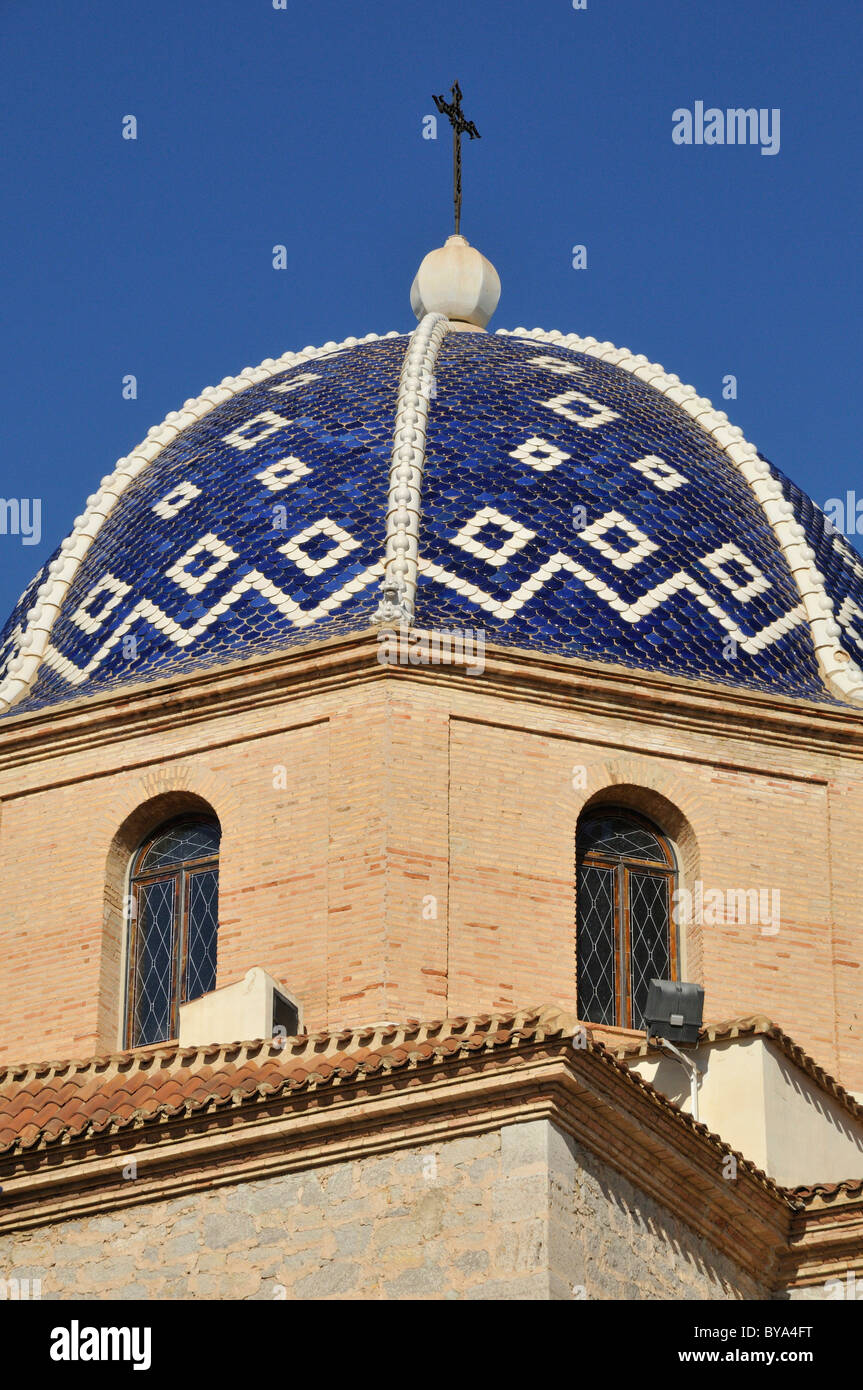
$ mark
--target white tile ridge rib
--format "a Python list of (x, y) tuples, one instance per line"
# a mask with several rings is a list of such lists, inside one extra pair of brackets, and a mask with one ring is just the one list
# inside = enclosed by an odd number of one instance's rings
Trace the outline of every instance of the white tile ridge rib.
[(412, 334), (402, 367), (395, 419), (391, 459), (386, 524), (385, 565), (382, 589), (396, 589), (408, 625), (413, 621), (417, 581), (418, 547), (422, 485), (425, 461), (427, 425), (435, 362), (442, 342), (450, 327), (450, 320), (442, 313), (429, 312), (423, 317)]
[(8, 663), (6, 676), (0, 682), (0, 714), (20, 699), (31, 687), (41, 666), (51, 633), (68, 590), (104, 522), (128, 487), (184, 430), (245, 389), (304, 362), (313, 361), (361, 344), (405, 335), (393, 330), (383, 335), (370, 333), (361, 338), (349, 337), (339, 343), (331, 341), (318, 348), (310, 346), (296, 352), (286, 352), (278, 359), (267, 358), (256, 368), (248, 367), (236, 376), (224, 378), (218, 387), (208, 387), (196, 398), (185, 401), (181, 410), (169, 412), (161, 424), (150, 429), (144, 441), (127, 456), (118, 460), (113, 472), (102, 479), (99, 490), (88, 498), (85, 511), (75, 520), (72, 532), (61, 544), (62, 554), (52, 561), (46, 578), (36, 591), (35, 604), (28, 613), (16, 653)]
[(802, 526), (794, 519), (792, 504), (785, 499), (779, 484), (738, 427), (730, 424), (726, 413), (715, 410), (711, 402), (642, 355), (634, 355), (609, 343), (552, 330), (518, 328), (514, 330), (498, 329), (497, 335), (523, 338), (576, 351), (616, 365), (638, 377), (679, 405), (720, 445), (734, 467), (751, 488), (771, 528), (800, 593), (822, 675), (829, 689), (842, 697), (863, 700), (863, 672), (838, 641), (843, 632), (834, 615), (833, 606)]

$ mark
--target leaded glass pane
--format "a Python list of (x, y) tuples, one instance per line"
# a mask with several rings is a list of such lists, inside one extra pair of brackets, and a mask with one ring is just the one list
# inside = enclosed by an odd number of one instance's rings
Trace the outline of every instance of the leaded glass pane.
[(671, 966), (669, 928), (669, 881), (667, 877), (630, 871), (629, 876), (629, 912), (631, 944), (632, 1027), (641, 1029), (644, 1025), (644, 1013), (650, 981), (654, 978), (667, 979), (671, 977)]
[(193, 861), (216, 857), (218, 853), (220, 833), (215, 825), (204, 823), (180, 824), (168, 829), (152, 842), (138, 870), (140, 874)]
[(578, 848), (580, 853), (593, 852), (613, 857), (641, 859), (662, 864), (667, 862), (659, 841), (650, 831), (629, 819), (618, 815), (610, 815), (588, 821), (579, 831)]
[(614, 1025), (616, 1021), (615, 954), (614, 869), (582, 864), (578, 870), (577, 891), (577, 993), (579, 1018), (586, 1022)]
[(130, 1046), (142, 1046), (166, 1040), (176, 1034), (179, 1005), (215, 989), (218, 921), (218, 854), (220, 831), (216, 823), (185, 818), (166, 826), (145, 849), (133, 881), (137, 913), (133, 923), (130, 956)]
[(176, 915), (175, 911), (176, 879), (171, 878), (139, 887), (137, 898), (137, 917), (134, 990), (135, 1008), (133, 1045), (142, 1046), (170, 1038), (172, 1031), (172, 1011), (173, 1007)]
[(216, 970), (218, 890), (218, 875), (216, 870), (207, 870), (189, 874), (187, 881), (187, 959), (184, 1003), (214, 989), (216, 981)]

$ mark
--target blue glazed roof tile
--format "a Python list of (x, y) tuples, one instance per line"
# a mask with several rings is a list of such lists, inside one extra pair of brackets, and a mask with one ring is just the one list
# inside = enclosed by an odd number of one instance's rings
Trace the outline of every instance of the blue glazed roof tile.
[[(483, 628), (489, 642), (809, 698), (828, 699), (795, 580), (761, 505), (722, 447), (667, 396), (623, 369), (584, 353), (513, 337), (456, 332), (444, 338), (435, 366), (422, 492), (416, 620), (419, 627)], [(52, 651), (13, 713), (367, 628), (380, 601), (394, 417), (407, 338), (390, 338), (346, 348), (251, 385), (184, 430), (133, 480), (106, 519), (70, 585), (49, 639)], [(772, 469), (814, 553), (853, 657), (863, 659), (863, 562), (804, 494)], [(34, 579), (0, 635), (0, 670), (14, 653), (48, 565)]]

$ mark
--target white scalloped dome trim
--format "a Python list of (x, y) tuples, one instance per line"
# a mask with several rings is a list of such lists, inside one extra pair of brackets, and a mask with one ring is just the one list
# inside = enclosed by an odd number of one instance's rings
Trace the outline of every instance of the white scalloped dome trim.
[(740, 428), (731, 424), (725, 412), (717, 411), (709, 400), (643, 355), (635, 355), (610, 343), (553, 330), (517, 328), (513, 330), (497, 329), (497, 335), (525, 338), (574, 350), (616, 365), (638, 377), (679, 405), (719, 444), (754, 493), (784, 555), (801, 596), (819, 664), (826, 682), (840, 695), (863, 701), (863, 671), (839, 643), (841, 632), (822, 576), (814, 564), (815, 552), (808, 544), (802, 526), (794, 519), (792, 505), (784, 498), (780, 487)]
[(76, 518), (71, 533), (61, 544), (61, 552), (50, 564), (47, 577), (36, 591), (34, 606), (29, 610), (16, 653), (8, 663), (6, 676), (0, 683), (0, 713), (14, 704), (31, 686), (39, 669), (51, 632), (69, 588), (104, 522), (130, 484), (184, 430), (248, 387), (304, 362), (318, 360), (335, 352), (362, 344), (406, 335), (393, 330), (381, 335), (370, 333), (361, 338), (349, 337), (339, 343), (331, 341), (319, 348), (309, 346), (297, 352), (287, 352), (278, 359), (266, 358), (257, 368), (247, 367), (236, 376), (224, 378), (218, 387), (206, 387), (197, 398), (186, 400), (181, 410), (169, 412), (160, 425), (152, 427), (143, 441), (129, 455), (118, 460), (113, 472), (102, 479), (99, 490), (88, 498), (84, 513)]
[(412, 334), (401, 372), (394, 427), (386, 526), (384, 588), (391, 585), (401, 596), (408, 623), (413, 621), (417, 581), (419, 536), (429, 403), (436, 356), (452, 323), (444, 313), (430, 312), (425, 314)]

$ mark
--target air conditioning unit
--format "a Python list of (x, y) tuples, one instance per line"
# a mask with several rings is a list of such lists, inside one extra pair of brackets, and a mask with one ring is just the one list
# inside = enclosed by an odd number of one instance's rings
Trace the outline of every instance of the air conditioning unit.
[(300, 1003), (286, 988), (261, 968), (256, 967), (249, 970), (242, 981), (205, 994), (180, 1006), (179, 1046), (188, 1047), (249, 1041), (273, 1037), (295, 1037), (303, 1031), (302, 1010)]

